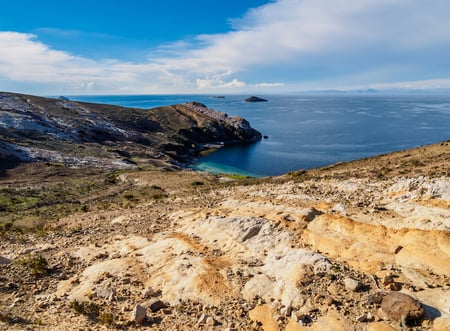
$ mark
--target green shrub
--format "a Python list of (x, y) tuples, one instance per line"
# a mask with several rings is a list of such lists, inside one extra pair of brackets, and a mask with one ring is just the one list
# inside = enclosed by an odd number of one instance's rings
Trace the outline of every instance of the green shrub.
[(100, 307), (96, 303), (88, 301), (84, 301), (80, 302), (81, 301), (74, 300), (69, 303), (69, 307), (79, 314), (82, 315), (86, 316), (90, 318), (95, 319), (100, 316)]
[(111, 313), (107, 312), (101, 312), (98, 317), (99, 324), (100, 323), (106, 325), (110, 325), (113, 323), (114, 319), (113, 315)]
[(30, 271), (32, 275), (43, 275), (47, 273), (47, 269), (48, 263), (46, 259), (42, 256), (40, 255), (36, 255), (38, 256), (28, 256), (23, 258), (16, 261), (15, 264), (23, 267)]

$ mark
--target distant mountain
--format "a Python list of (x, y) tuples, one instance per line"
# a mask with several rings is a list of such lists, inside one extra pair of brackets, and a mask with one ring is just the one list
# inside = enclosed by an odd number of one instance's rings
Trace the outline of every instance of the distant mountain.
[(118, 168), (127, 168), (142, 164), (174, 167), (190, 162), (198, 152), (212, 145), (220, 146), (226, 144), (261, 140), (261, 134), (250, 126), (245, 119), (238, 117), (230, 117), (226, 114), (212, 110), (197, 102), (147, 109), (126, 108), (112, 105), (87, 103), (71, 101), (66, 98), (53, 99), (28, 95), (0, 92), (0, 160), (6, 161), (31, 162), (37, 161), (56, 162), (71, 166), (88, 166)]

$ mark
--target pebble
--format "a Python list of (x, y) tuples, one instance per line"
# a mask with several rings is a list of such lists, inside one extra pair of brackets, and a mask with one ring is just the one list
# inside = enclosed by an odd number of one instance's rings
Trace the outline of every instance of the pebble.
[(157, 292), (151, 287), (149, 287), (145, 289), (142, 292), (142, 298), (147, 298), (157, 296)]
[(165, 304), (165, 303), (158, 299), (154, 299), (149, 302), (148, 306), (152, 312), (156, 312), (159, 310), (164, 309), (169, 307)]
[(362, 285), (359, 281), (349, 277), (348, 277), (344, 279), (344, 285), (347, 291), (356, 292), (362, 287)]

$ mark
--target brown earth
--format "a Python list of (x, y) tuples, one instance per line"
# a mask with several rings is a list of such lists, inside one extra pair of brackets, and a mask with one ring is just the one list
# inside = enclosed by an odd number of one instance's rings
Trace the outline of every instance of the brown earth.
[[(218, 176), (190, 171), (162, 171), (155, 168), (144, 171), (112, 171), (93, 169), (74, 169), (46, 164), (23, 165), (6, 170), (0, 180), (0, 330), (102, 330), (113, 329), (194, 330), (447, 330), (450, 323), (450, 143), (443, 143), (313, 170), (293, 172), (284, 176), (258, 179)], [(383, 297), (392, 292), (404, 293), (420, 301), (426, 315), (415, 319), (398, 318), (382, 309)], [(145, 308), (148, 315), (141, 324), (131, 320), (131, 313), (137, 304)]]

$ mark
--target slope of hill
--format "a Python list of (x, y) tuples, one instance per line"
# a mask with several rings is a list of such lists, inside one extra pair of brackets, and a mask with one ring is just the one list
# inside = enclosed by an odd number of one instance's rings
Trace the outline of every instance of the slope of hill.
[[(144, 170), (82, 167), (66, 167), (49, 162), (24, 163), (4, 170), (0, 178), (0, 330), (103, 330), (107, 329), (154, 330), (307, 330), (449, 330), (450, 319), (450, 141), (437, 144), (307, 171), (301, 170), (277, 177), (255, 179), (214, 175), (191, 171), (152, 167)], [(177, 115), (202, 105), (193, 104), (177, 110)]]
[(261, 139), (261, 134), (252, 128), (246, 120), (238, 117), (230, 117), (226, 114), (214, 111), (199, 103), (193, 102), (147, 110), (126, 108), (109, 105), (76, 102), (61, 98), (53, 99), (9, 93), (0, 93), (0, 159), (11, 161), (15, 160), (28, 162), (39, 161), (56, 162), (72, 166), (89, 166), (115, 168), (131, 168), (140, 165), (174, 166), (190, 162), (195, 154), (209, 145), (217, 145), (241, 142), (251, 142)]

